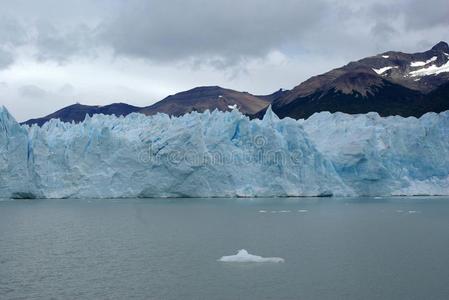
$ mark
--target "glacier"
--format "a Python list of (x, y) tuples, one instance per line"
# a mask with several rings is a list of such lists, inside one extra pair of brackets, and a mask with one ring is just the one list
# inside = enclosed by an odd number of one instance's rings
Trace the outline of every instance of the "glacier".
[(378, 196), (449, 195), (449, 111), (438, 113), (427, 113), (418, 119), (414, 117), (403, 118), (399, 116), (381, 117), (376, 113), (353, 115), (338, 113), (321, 112), (312, 116), (306, 120), (299, 120), (308, 136), (319, 151), (330, 160), (341, 178), (357, 195)]
[(162, 114), (151, 116), (133, 113), (125, 117), (94, 115), (77, 124), (51, 120), (41, 127), (20, 125), (4, 107), (0, 107), (0, 198), (87, 198), (166, 197), (266, 197), (335, 196), (449, 195), (449, 112), (427, 114), (419, 118), (381, 117), (376, 113), (356, 115), (323, 112), (315, 114), (306, 120), (280, 119), (269, 109), (262, 120), (251, 120), (236, 109), (230, 112), (208, 111), (201, 113), (193, 112), (180, 117), (172, 117)]

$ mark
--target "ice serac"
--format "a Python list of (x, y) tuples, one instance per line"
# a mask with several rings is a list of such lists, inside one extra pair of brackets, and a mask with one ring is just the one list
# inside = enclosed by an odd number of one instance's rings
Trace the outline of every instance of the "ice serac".
[(235, 110), (227, 113), (219, 112), (191, 113), (178, 118), (160, 114), (150, 117), (139, 114), (132, 114), (125, 117), (98, 115), (87, 117), (82, 123), (74, 124), (51, 120), (42, 126), (22, 127), (8, 114), (3, 114), (0, 122), (9, 124), (2, 131), (1, 157), (9, 167), (1, 174), (2, 184), (0, 197), (10, 197), (18, 193), (27, 193), (31, 189), (34, 196), (47, 198), (112, 197), (228, 197), (348, 195), (353, 193), (341, 180), (332, 163), (320, 154), (310, 141), (300, 124), (293, 120), (279, 120), (273, 113), (269, 113), (264, 120), (252, 120)]
[(306, 120), (280, 119), (269, 108), (263, 120), (251, 120), (237, 111), (192, 113), (177, 118), (159, 114), (150, 117), (135, 113), (124, 117), (94, 115), (77, 124), (52, 120), (41, 126), (20, 126), (4, 107), (0, 109), (0, 197), (19, 197), (70, 198), (93, 197), (105, 198), (120, 197), (232, 197), (390, 195), (449, 194), (449, 112), (427, 114), (419, 119), (395, 117), (381, 118), (377, 114), (355, 115), (319, 113)]
[(31, 198), (35, 197), (35, 191), (30, 181), (29, 171), (30, 161), (30, 153), (27, 130), (18, 124), (5, 107), (0, 106), (0, 196), (4, 196), (16, 198)]

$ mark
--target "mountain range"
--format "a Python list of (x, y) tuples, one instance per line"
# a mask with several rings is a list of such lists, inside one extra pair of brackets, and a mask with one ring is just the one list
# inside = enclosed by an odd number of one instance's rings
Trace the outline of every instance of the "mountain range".
[(83, 120), (86, 115), (103, 114), (126, 115), (133, 112), (138, 112), (150, 115), (161, 113), (178, 116), (194, 111), (215, 110), (228, 111), (236, 108), (253, 118), (262, 118), (270, 103), (273, 111), (281, 118), (288, 117), (297, 119), (306, 118), (319, 111), (342, 112), (353, 114), (372, 112), (376, 112), (383, 116), (397, 115), (418, 117), (428, 112), (440, 112), (449, 109), (449, 45), (445, 42), (440, 42), (428, 51), (410, 54), (392, 51), (386, 52), (359, 60), (317, 76), (312, 77), (290, 90), (279, 90), (269, 95), (255, 95), (245, 92), (240, 92), (215, 86), (199, 87), (172, 95), (152, 105), (145, 107), (137, 107), (122, 103), (116, 103), (104, 106), (91, 106), (76, 104), (64, 108), (44, 117), (30, 120), (23, 123), (41, 125), (55, 117), (67, 122), (78, 122)]
[(208, 87), (198, 87), (188, 91), (182, 92), (169, 96), (162, 100), (148, 107), (143, 108), (139, 111), (147, 115), (152, 115), (158, 113), (164, 113), (175, 116), (179, 116), (194, 111), (202, 112), (208, 109), (211, 110), (217, 109), (221, 111), (226, 111), (231, 110), (235, 107), (245, 114), (255, 114), (268, 106), (271, 102), (270, 96), (257, 97), (246, 92), (239, 92), (229, 89), (222, 88), (217, 86), (210, 86)]
[[(411, 54), (390, 51), (374, 56), (365, 58), (309, 79), (287, 92), (281, 97), (273, 101), (272, 109), (279, 117), (306, 118), (318, 111), (343, 112), (353, 114), (359, 113), (376, 112), (383, 116), (395, 115), (419, 117), (427, 112), (438, 112), (449, 109), (449, 96), (447, 92), (449, 88), (449, 47), (447, 43), (441, 42), (425, 52)], [(255, 116), (260, 117), (264, 115), (264, 109)], [(446, 95), (446, 100), (440, 97)]]

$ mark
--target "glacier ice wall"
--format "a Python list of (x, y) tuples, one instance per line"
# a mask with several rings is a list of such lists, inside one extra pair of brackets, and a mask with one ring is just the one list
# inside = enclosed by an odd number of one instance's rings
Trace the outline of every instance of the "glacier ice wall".
[(0, 108), (0, 197), (78, 198), (83, 197), (219, 197), (357, 195), (411, 195), (428, 194), (449, 195), (449, 113), (427, 114), (419, 119), (396, 117), (381, 118), (377, 114), (355, 115), (319, 113), (306, 120), (278, 119), (269, 109), (263, 120), (250, 120), (237, 111), (193, 113), (176, 118), (161, 114), (149, 117), (139, 114), (132, 114), (125, 117), (95, 115), (78, 124), (63, 123), (58, 120), (52, 120), (41, 127), (20, 126), (5, 108)]
[(399, 116), (381, 117), (376, 113), (353, 115), (324, 112), (315, 114), (308, 119), (299, 121), (318, 150), (332, 162), (341, 179), (359, 195), (449, 195), (449, 111), (438, 114), (434, 113), (428, 113), (418, 119), (413, 117), (405, 118)]
[(4, 168), (0, 176), (0, 197), (17, 197), (31, 195), (48, 198), (85, 197), (177, 197), (287, 196), (348, 195), (353, 192), (341, 180), (332, 163), (321, 155), (307, 137), (300, 124), (293, 120), (280, 121), (274, 114), (268, 114), (264, 120), (251, 121), (237, 111), (226, 113), (219, 112), (193, 113), (175, 119), (161, 114), (151, 117), (135, 114), (124, 117), (96, 115), (79, 124), (62, 123), (58, 120), (52, 120), (41, 127), (22, 127), (3, 109), (1, 115), (1, 150)]

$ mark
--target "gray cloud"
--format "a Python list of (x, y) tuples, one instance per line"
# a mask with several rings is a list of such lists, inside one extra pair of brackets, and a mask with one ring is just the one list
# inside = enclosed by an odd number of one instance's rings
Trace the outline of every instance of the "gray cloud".
[(369, 7), (368, 14), (375, 22), (382, 23), (396, 21), (400, 20), (403, 21), (403, 28), (405, 31), (424, 30), (434, 27), (449, 25), (449, 8), (447, 0), (434, 0), (430, 2), (429, 1), (415, 0), (401, 0), (393, 2), (391, 1), (380, 3), (376, 3)]
[[(439, 3), (424, 3), (418, 0), (382, 1), (342, 1), (331, 0), (299, 1), (290, 0), (278, 2), (265, 0), (227, 1), (206, 1), (202, 0), (180, 1), (165, 1), (161, 0), (147, 1), (132, 0), (125, 2), (119, 2), (116, 11), (98, 27), (98, 41), (103, 45), (107, 45), (119, 56), (142, 58), (157, 62), (169, 63), (180, 60), (192, 60), (196, 66), (206, 63), (220, 69), (244, 63), (247, 59), (264, 56), (272, 50), (281, 50), (291, 56), (312, 52), (327, 56), (331, 59), (342, 57), (354, 59), (386, 50), (420, 51), (423, 45), (430, 46), (445, 37), (441, 31), (428, 32), (426, 36), (417, 37), (413, 32), (445, 25), (448, 21), (445, 0), (435, 0)], [(443, 33), (449, 34), (448, 28)]]
[(14, 63), (15, 57), (13, 53), (15, 48), (22, 45), (26, 44), (27, 40), (27, 32), (19, 22), (15, 19), (5, 15), (0, 18), (0, 70), (8, 67)]
[(412, 52), (424, 51), (439, 41), (449, 39), (449, 7), (446, 0), (423, 1), (419, 0), (279, 0), (64, 0), (15, 1), (0, 1), (0, 81), (8, 82), (7, 86), (0, 84), (2, 91), (1, 104), (5, 104), (22, 119), (48, 113), (76, 101), (93, 104), (105, 104), (116, 98), (121, 98), (136, 105), (147, 105), (172, 93), (199, 85), (216, 84), (260, 94), (272, 92), (280, 87), (291, 88), (309, 77), (339, 66), (349, 61), (389, 50)]
[(371, 29), (371, 33), (376, 37), (381, 38), (379, 39), (389, 40), (389, 39), (394, 37), (397, 33), (396, 29), (392, 26), (386, 22), (377, 22)]
[[(0, 4), (0, 55), (0, 69), (12, 64), (14, 49), (28, 44), (36, 49), (35, 56), (38, 60), (47, 61), (67, 62), (74, 57), (93, 57), (102, 49), (110, 49), (118, 57), (137, 58), (168, 65), (180, 61), (191, 61), (193, 65), (207, 64), (219, 69), (244, 63), (247, 59), (263, 57), (273, 50), (280, 50), (292, 56), (313, 52), (336, 57), (350, 54), (355, 57), (392, 49), (400, 44), (406, 48), (394, 50), (418, 50), (416, 45), (431, 44), (449, 35), (449, 29), (440, 30), (418, 38), (412, 33), (449, 25), (447, 0), (436, 0), (431, 3), (418, 0), (380, 1), (367, 0), (363, 2), (352, 0), (345, 1), (327, 0), (304, 1), (296, 0), (273, 1), (269, 0), (218, 1), (196, 0), (135, 0), (59, 1), (53, 0), (31, 1), (17, 0)], [(404, 32), (414, 37), (405, 41)]]
[(21, 96), (25, 98), (36, 99), (42, 98), (46, 96), (47, 94), (47, 92), (43, 89), (35, 85), (24, 85), (19, 88), (19, 92)]
[(404, 10), (403, 12), (406, 21), (406, 25), (408, 29), (426, 29), (431, 28), (436, 26), (440, 26), (449, 25), (449, 6), (447, 0), (435, 0), (431, 1), (414, 0), (406, 1), (402, 0), (401, 2), (402, 6), (399, 8)]
[(93, 55), (95, 46), (93, 39), (95, 36), (92, 32), (91, 28), (84, 24), (62, 29), (48, 22), (41, 21), (37, 24), (36, 29), (35, 45), (38, 50), (36, 56), (38, 60), (46, 61), (51, 60), (63, 63), (67, 61), (74, 56), (89, 56)]
[(0, 70), (8, 67), (9, 66), (13, 64), (14, 60), (13, 54), (0, 48)]
[(220, 65), (219, 60), (225, 64), (232, 63), (246, 57), (261, 56), (265, 55), (271, 50), (281, 47), (290, 40), (300, 41), (301, 33), (318, 25), (329, 8), (323, 0), (319, 0), (311, 2), (289, 0), (278, 2), (267, 0), (229, 1), (206, 1), (202, 0), (184, 1), (140, 1), (132, 0), (126, 2), (115, 17), (103, 23), (100, 29), (102, 42), (112, 47), (118, 55), (142, 57), (154, 60), (167, 61), (199, 57), (206, 58), (216, 65)]
[(3, 47), (13, 47), (25, 44), (28, 39), (28, 35), (27, 31), (21, 23), (16, 19), (7, 15), (3, 15), (0, 19), (0, 40)]
[(61, 1), (51, 0), (33, 1), (17, 0), (0, 3), (0, 51), (0, 70), (12, 63), (17, 55), (12, 55), (24, 47), (33, 48), (35, 52), (34, 57), (41, 61), (50, 61), (64, 62), (68, 61), (73, 57), (91, 55), (95, 50), (93, 39), (97, 38), (91, 30), (106, 17), (108, 1), (97, 1), (91, 2), (86, 0), (70, 1)]

